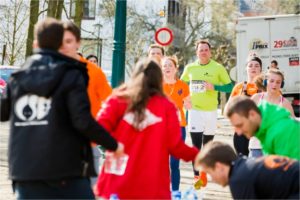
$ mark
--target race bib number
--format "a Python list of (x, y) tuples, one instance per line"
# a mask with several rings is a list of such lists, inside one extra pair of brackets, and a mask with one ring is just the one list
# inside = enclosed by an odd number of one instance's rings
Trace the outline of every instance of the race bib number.
[(206, 90), (204, 83), (206, 82), (199, 80), (193, 80), (192, 82), (191, 80), (190, 89), (192, 93), (204, 93)]
[(104, 165), (104, 172), (110, 174), (121, 175), (119, 176), (124, 175), (127, 164), (129, 156), (125, 154), (124, 156), (118, 157), (119, 158), (114, 157), (113, 153), (109, 152), (107, 152), (106, 155), (106, 157)]

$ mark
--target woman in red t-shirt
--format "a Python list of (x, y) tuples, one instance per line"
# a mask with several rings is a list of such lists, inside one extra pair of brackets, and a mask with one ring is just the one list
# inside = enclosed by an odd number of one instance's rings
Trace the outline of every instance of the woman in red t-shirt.
[(158, 63), (150, 59), (138, 63), (134, 71), (130, 80), (125, 84), (114, 91), (113, 94), (104, 105), (97, 117), (98, 123), (108, 130), (114, 138), (124, 144), (125, 155), (116, 159), (110, 152), (106, 152), (106, 158), (95, 189), (95, 194), (102, 198), (109, 198), (112, 194), (116, 194), (120, 199), (171, 199), (170, 184), (169, 155), (171, 155), (179, 159), (183, 159), (187, 161), (193, 161), (198, 151), (196, 148), (187, 146), (181, 138), (180, 126), (177, 114), (177, 110), (173, 103), (164, 95), (162, 87), (162, 73)]

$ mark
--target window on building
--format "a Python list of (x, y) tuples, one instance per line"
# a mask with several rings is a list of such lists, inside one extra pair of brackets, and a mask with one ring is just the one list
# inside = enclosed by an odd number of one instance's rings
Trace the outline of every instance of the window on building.
[[(83, 0), (83, 19), (91, 19), (91, 20), (95, 19), (96, 7), (96, 0)], [(76, 4), (76, 0), (71, 0), (70, 7), (70, 17), (73, 18), (75, 17), (75, 10)]]
[(177, 18), (180, 17), (180, 2), (177, 0), (168, 0), (168, 23), (175, 24), (177, 23)]

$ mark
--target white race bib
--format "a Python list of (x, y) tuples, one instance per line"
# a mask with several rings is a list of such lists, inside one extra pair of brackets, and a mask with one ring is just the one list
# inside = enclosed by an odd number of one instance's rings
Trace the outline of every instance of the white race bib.
[(129, 156), (126, 154), (120, 157), (116, 158), (112, 152), (107, 152), (106, 154), (106, 158), (104, 164), (104, 172), (107, 173), (111, 174), (120, 175), (120, 176), (124, 174), (127, 164)]
[(206, 91), (205, 84), (204, 86), (205, 81), (199, 80), (192, 80), (190, 84), (190, 91), (193, 93), (203, 93)]

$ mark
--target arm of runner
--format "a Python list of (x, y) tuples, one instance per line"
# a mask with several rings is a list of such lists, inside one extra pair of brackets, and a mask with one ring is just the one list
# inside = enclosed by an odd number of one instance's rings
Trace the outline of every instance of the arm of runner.
[(188, 96), (187, 97), (183, 99), (184, 103), (184, 108), (188, 110), (192, 108), (191, 98), (192, 97)]
[(216, 83), (214, 86), (214, 90), (221, 92), (222, 92), (230, 93), (232, 90), (234, 85), (233, 84), (224, 66), (221, 66), (219, 69), (219, 75), (218, 73), (219, 79), (219, 83), (221, 83), (217, 85)]
[(187, 83), (189, 83), (190, 79), (189, 78), (188, 68), (187, 65), (184, 69), (184, 70), (180, 78), (181, 80)]
[(231, 92), (233, 88), (233, 84), (231, 81), (230, 83), (223, 85), (212, 85), (214, 86), (214, 90), (221, 92), (231, 93), (229, 92)]
[(285, 98), (284, 97), (283, 107), (290, 111), (292, 117), (295, 118), (294, 110), (290, 102)]
[(259, 99), (261, 94), (259, 93), (254, 94), (251, 98), (251, 100), (253, 100), (257, 105), (259, 101)]
[(170, 154), (179, 159), (182, 159), (186, 161), (190, 161), (194, 160), (198, 152), (198, 149), (194, 147), (191, 147), (185, 144), (181, 137), (180, 127), (179, 124), (178, 117), (176, 113), (176, 109), (174, 105), (172, 104), (171, 103), (169, 107), (168, 105), (168, 117), (166, 118), (167, 132), (167, 143)]

